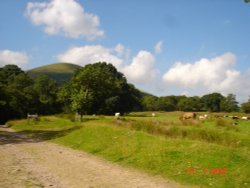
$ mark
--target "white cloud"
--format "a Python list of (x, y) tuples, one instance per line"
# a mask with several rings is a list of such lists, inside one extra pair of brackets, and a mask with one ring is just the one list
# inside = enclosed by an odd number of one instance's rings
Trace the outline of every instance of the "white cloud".
[(67, 37), (74, 38), (84, 37), (91, 40), (104, 35), (104, 31), (98, 28), (100, 27), (99, 17), (93, 14), (87, 13), (85, 12), (83, 7), (77, 1), (73, 0), (50, 0), (47, 2), (28, 2), (26, 9), (26, 14), (33, 24), (40, 25), (44, 26), (44, 31), (48, 34), (52, 35), (61, 34)]
[(154, 68), (155, 58), (150, 52), (144, 51), (140, 51), (133, 59), (131, 64), (126, 66), (123, 70), (125, 74), (129, 80), (132, 80), (137, 83), (146, 83), (153, 80), (154, 79), (156, 74), (156, 70)]
[(69, 62), (77, 64), (83, 66), (87, 64), (98, 62), (102, 62), (104, 61), (108, 63), (112, 63), (119, 71), (123, 72), (130, 82), (135, 83), (145, 83), (154, 79), (156, 70), (154, 68), (155, 58), (150, 52), (144, 51), (140, 51), (136, 56), (132, 58), (132, 63), (127, 63), (127, 59), (131, 59), (127, 57), (129, 49), (126, 49), (123, 45), (119, 44), (114, 48), (107, 48), (103, 46), (99, 45), (93, 45), (78, 47), (74, 47), (57, 56), (57, 60), (63, 62)]
[(130, 50), (131, 49), (127, 48), (121, 44), (119, 44), (121, 43), (117, 44), (113, 50), (114, 50), (116, 56), (118, 56), (118, 57), (123, 59), (123, 61), (128, 62), (130, 58)]
[(30, 59), (30, 57), (26, 54), (22, 52), (13, 51), (9, 50), (0, 50), (0, 65), (1, 67), (6, 65), (9, 64), (14, 64), (20, 67), (20, 68), (24, 68)]
[(160, 42), (157, 42), (154, 48), (156, 54), (157, 53), (161, 53), (162, 49), (163, 42), (162, 41), (158, 41)]
[(220, 92), (223, 94), (234, 93), (242, 96), (242, 92), (250, 93), (249, 84), (243, 81), (244, 77), (242, 73), (234, 69), (234, 65), (236, 64), (236, 56), (231, 53), (226, 53), (222, 55), (211, 59), (206, 59), (204, 58), (196, 62), (192, 63), (186, 63), (178, 62), (163, 75), (163, 80), (166, 84), (166, 85), (178, 87), (184, 90), (196, 88), (196, 92), (198, 90), (204, 93), (213, 92)]
[(93, 45), (89, 46), (75, 47), (68, 50), (62, 54), (58, 55), (57, 58), (59, 61), (64, 62), (69, 62), (81, 65), (82, 66), (92, 63), (101, 62), (105, 61), (106, 62), (111, 63), (118, 68), (122, 65), (123, 61), (123, 60), (112, 54), (112, 49), (109, 49), (104, 47), (100, 45)]
[(125, 51), (125, 47), (121, 44), (117, 44), (115, 48), (114, 49), (118, 56), (123, 56)]

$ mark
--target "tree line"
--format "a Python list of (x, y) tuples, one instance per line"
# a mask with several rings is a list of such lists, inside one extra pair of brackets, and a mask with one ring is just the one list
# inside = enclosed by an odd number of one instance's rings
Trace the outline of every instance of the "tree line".
[(144, 109), (142, 110), (163, 111), (199, 111), (220, 112), (235, 112), (240, 110), (240, 108), (237, 101), (236, 102), (236, 97), (234, 94), (230, 94), (227, 96), (223, 96), (222, 94), (218, 93), (210, 93), (212, 94), (207, 94), (201, 97), (197, 96), (188, 97), (184, 95), (180, 96), (168, 96), (158, 97), (150, 95), (144, 97), (142, 101), (142, 102)]
[(69, 81), (59, 86), (56, 81), (45, 75), (40, 75), (33, 79), (29, 77), (29, 75), (16, 65), (6, 65), (0, 69), (0, 123), (3, 123), (10, 119), (17, 118), (23, 118), (27, 116), (27, 113), (34, 114), (44, 115), (60, 113), (67, 113), (78, 112), (81, 116), (85, 114), (97, 114), (110, 115), (116, 112), (125, 113), (132, 111), (196, 111), (229, 112), (242, 110), (243, 112), (250, 113), (250, 100), (242, 104), (240, 108), (235, 95), (231, 94), (224, 96), (219, 93), (213, 93), (205, 95), (201, 97), (195, 96), (191, 97), (183, 96), (167, 96), (157, 97), (140, 91), (127, 81), (124, 75), (118, 71), (113, 65), (103, 62), (91, 64), (77, 70)]

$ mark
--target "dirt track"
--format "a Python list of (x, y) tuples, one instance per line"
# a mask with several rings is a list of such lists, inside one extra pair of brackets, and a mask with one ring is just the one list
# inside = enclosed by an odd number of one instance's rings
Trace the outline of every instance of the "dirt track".
[(118, 188), (131, 188), (136, 187), (155, 188), (159, 187), (170, 188), (178, 188), (185, 187), (176, 183), (165, 180), (159, 177), (152, 177), (140, 172), (127, 168), (122, 167), (86, 153), (78, 151), (51, 143), (37, 140), (31, 139), (23, 135), (18, 134), (9, 128), (0, 128), (0, 187), (3, 188), (46, 187), (67, 188), (107, 188), (111, 187)]

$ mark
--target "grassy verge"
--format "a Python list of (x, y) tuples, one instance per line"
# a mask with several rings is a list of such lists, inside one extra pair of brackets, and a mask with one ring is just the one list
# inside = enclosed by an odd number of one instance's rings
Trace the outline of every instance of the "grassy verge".
[[(77, 149), (83, 150), (115, 162), (147, 171), (148, 173), (155, 174), (188, 184), (197, 185), (204, 187), (218, 187), (233, 188), (238, 187), (240, 188), (249, 187), (250, 183), (249, 179), (250, 175), (250, 154), (249, 145), (246, 145), (248, 132), (247, 123), (243, 123), (243, 131), (239, 130), (229, 129), (222, 127), (217, 127), (215, 121), (206, 122), (200, 126), (178, 126), (174, 124), (163, 123), (155, 123), (153, 128), (147, 128), (152, 124), (151, 120), (144, 122), (134, 116), (132, 121), (123, 121), (120, 123), (108, 117), (86, 119), (82, 124), (77, 124), (66, 119), (53, 117), (46, 117), (35, 124), (27, 124), (26, 120), (9, 122), (15, 130), (26, 132), (33, 136), (45, 139)], [(172, 130), (171, 134), (165, 134), (165, 132), (157, 131), (160, 127), (167, 130), (171, 127), (177, 127), (177, 130)], [(198, 138), (204, 133), (208, 138), (217, 134), (217, 138), (210, 139), (215, 141), (211, 141), (206, 138)], [(224, 173), (216, 173), (215, 169), (224, 169)], [(232, 144), (238, 139), (245, 144)], [(223, 137), (229, 137), (225, 139), (228, 143), (224, 144)], [(159, 118), (159, 122), (163, 121), (163, 118)], [(187, 133), (183, 136), (183, 131)]]

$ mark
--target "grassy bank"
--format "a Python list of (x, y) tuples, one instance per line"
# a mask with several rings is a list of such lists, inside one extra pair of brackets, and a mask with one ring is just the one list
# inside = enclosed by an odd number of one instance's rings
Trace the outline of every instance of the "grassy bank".
[(151, 119), (147, 115), (141, 116), (134, 115), (121, 120), (114, 120), (113, 117), (89, 117), (81, 124), (73, 122), (67, 119), (59, 117), (44, 117), (38, 122), (28, 122), (25, 120), (8, 122), (15, 129), (35, 137), (39, 137), (45, 139), (77, 149), (83, 150), (115, 162), (147, 171), (148, 173), (160, 175), (186, 184), (197, 185), (204, 187), (223, 187), (227, 188), (234, 187), (249, 187), (250, 167), (249, 133), (250, 127), (250, 122), (246, 122), (240, 121), (237, 129), (225, 127), (217, 126), (216, 120), (211, 120), (204, 122), (199, 125), (194, 124), (186, 125), (178, 124), (178, 113), (164, 113), (171, 118), (165, 119), (162, 112), (162, 116)]

